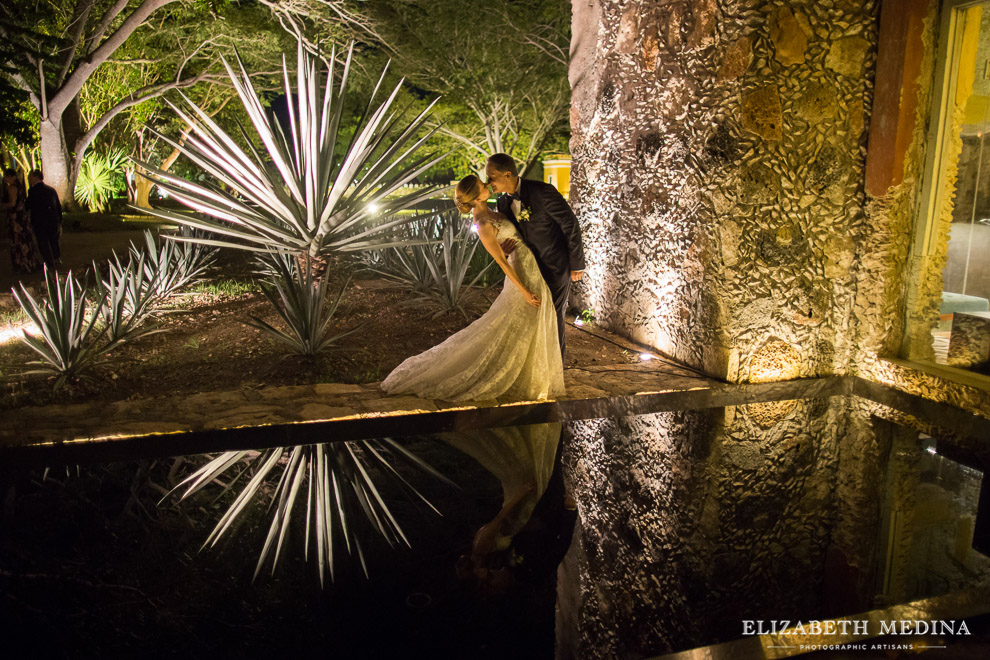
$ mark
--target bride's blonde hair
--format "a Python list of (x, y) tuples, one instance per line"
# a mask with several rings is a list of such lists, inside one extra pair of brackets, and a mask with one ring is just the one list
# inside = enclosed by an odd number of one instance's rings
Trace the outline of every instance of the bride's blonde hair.
[(473, 202), (483, 193), (477, 192), (480, 185), (484, 190), (484, 185), (480, 178), (472, 174), (461, 179), (458, 183), (455, 190), (454, 199), (457, 209), (462, 213), (467, 213), (471, 212)]

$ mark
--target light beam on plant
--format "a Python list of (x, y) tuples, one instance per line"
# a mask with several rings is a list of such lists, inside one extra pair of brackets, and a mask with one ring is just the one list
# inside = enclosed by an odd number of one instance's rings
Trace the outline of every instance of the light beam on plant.
[(169, 103), (178, 116), (192, 128), (184, 145), (163, 135), (159, 136), (211, 176), (217, 183), (194, 183), (136, 161), (165, 193), (209, 218), (197, 218), (160, 208), (141, 210), (178, 224), (219, 234), (217, 239), (175, 237), (184, 240), (258, 251), (289, 251), (313, 256), (381, 247), (390, 230), (413, 219), (401, 216), (380, 224), (371, 223), (379, 216), (389, 216), (436, 195), (441, 188), (430, 188), (392, 197), (397, 191), (445, 157), (418, 154), (436, 129), (423, 132), (433, 104), (410, 121), (391, 109), (402, 81), (382, 103), (375, 105), (387, 65), (349, 142), (345, 145), (343, 158), (334, 158), (343, 137), (340, 129), (353, 51), (353, 44), (339, 73), (334, 55), (322, 85), (317, 62), (299, 43), (297, 50), (297, 75), (293, 87), (288, 65), (283, 57), (284, 87), (290, 122), (288, 134), (263, 105), (239, 57), (235, 58), (236, 68), (224, 59), (225, 67), (266, 154), (259, 153), (242, 127), (244, 149), (203, 110), (183, 95), (185, 109)]

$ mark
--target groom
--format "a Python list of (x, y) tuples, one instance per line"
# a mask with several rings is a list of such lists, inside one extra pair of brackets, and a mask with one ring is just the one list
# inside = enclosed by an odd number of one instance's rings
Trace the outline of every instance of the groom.
[[(540, 271), (550, 290), (557, 317), (558, 337), (562, 358), (565, 350), (565, 328), (564, 319), (571, 283), (582, 279), (585, 267), (581, 235), (577, 220), (568, 204), (554, 186), (539, 181), (519, 178), (514, 159), (508, 155), (500, 153), (491, 156), (487, 161), (486, 172), (488, 183), (495, 193), (501, 193), (497, 201), (497, 211), (507, 216), (518, 228), (525, 242), (535, 255)], [(503, 250), (508, 255), (514, 248), (514, 240), (503, 243)]]

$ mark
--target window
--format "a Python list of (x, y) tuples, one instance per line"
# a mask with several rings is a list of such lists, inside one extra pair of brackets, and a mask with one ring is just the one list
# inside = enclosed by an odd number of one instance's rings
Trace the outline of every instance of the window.
[[(990, 11), (990, 0), (979, 2), (945, 2), (939, 43), (941, 47), (934, 96), (933, 132), (921, 209), (926, 216), (920, 224), (915, 250), (925, 257), (945, 254), (938, 322), (931, 335), (936, 362), (990, 373), (990, 135)], [(948, 228), (947, 244), (943, 231)]]

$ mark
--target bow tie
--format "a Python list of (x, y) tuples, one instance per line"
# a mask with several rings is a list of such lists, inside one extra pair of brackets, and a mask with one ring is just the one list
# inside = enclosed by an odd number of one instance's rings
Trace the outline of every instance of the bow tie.
[(520, 200), (521, 202), (521, 197), (518, 192), (509, 195), (510, 199), (515, 200)]

